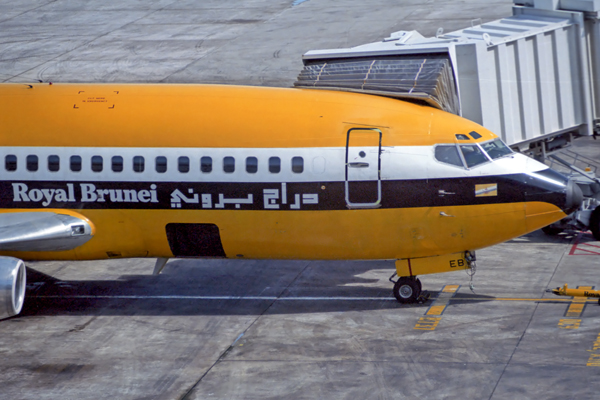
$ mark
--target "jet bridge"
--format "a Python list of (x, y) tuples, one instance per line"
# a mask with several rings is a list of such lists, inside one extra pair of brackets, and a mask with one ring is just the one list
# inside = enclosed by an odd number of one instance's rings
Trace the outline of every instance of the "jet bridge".
[(600, 241), (600, 179), (596, 179), (594, 160), (582, 160), (566, 150), (576, 137), (596, 135), (600, 129), (600, 0), (514, 0), (513, 16), (487, 23), (473, 21), (471, 27), (446, 34), (440, 27), (435, 37), (426, 38), (415, 31), (397, 31), (381, 41), (351, 48), (309, 51), (303, 57), (304, 68), (295, 83), (295, 87), (353, 91), (387, 96), (429, 105), (464, 117), (480, 124), (497, 134), (511, 147), (548, 163), (558, 163), (576, 178), (585, 195), (584, 206), (569, 218), (544, 229), (549, 233), (556, 233), (570, 227), (589, 227)]
[(303, 56), (304, 68), (294, 85), (300, 87), (355, 91), (394, 97), (426, 104), (457, 114), (481, 124), (500, 136), (511, 147), (543, 159), (548, 155), (568, 146), (575, 137), (595, 134), (600, 116), (600, 101), (596, 100), (600, 87), (600, 0), (515, 0), (512, 16), (484, 24), (473, 22), (470, 28), (448, 33), (440, 28), (435, 37), (426, 38), (415, 31), (398, 31), (381, 41), (351, 48), (309, 51)]

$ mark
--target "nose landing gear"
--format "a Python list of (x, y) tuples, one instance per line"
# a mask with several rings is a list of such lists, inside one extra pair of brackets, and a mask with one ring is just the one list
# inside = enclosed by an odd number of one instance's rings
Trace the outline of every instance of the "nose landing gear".
[[(418, 275), (447, 272), (458, 270), (465, 270), (470, 271), (471, 278), (475, 271), (475, 263), (476, 259), (474, 251), (465, 251), (461, 252), (437, 256), (409, 259), (399, 259), (395, 261), (396, 271), (389, 279), (394, 284), (393, 293), (398, 302), (403, 304), (416, 303), (423, 303), (429, 299), (429, 293), (423, 293), (421, 283), (417, 276)], [(393, 279), (395, 276), (399, 277), (397, 281)], [(472, 281), (471, 283), (471, 290), (473, 290)]]
[(421, 303), (425, 301), (429, 298), (429, 293), (422, 293), (422, 285), (420, 280), (414, 276), (410, 277), (401, 277), (396, 281), (392, 280), (396, 276), (396, 272), (388, 279), (394, 283), (393, 293), (398, 302), (404, 304), (417, 303)]

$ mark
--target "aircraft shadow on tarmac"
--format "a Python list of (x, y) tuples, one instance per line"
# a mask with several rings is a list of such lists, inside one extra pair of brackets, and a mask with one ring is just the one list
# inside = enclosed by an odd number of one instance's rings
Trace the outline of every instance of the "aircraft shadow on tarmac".
[[(431, 293), (431, 299), (422, 304), (402, 305), (396, 302), (391, 293), (392, 284), (384, 288), (372, 285), (379, 280), (360, 277), (375, 268), (388, 267), (393, 273), (393, 265), (374, 262), (312, 262), (282, 261), (280, 268), (277, 261), (269, 261), (267, 266), (259, 261), (221, 260), (174, 260), (169, 263), (161, 275), (123, 275), (115, 280), (62, 281), (28, 267), (27, 272), (28, 283), (25, 304), (21, 316), (46, 315), (244, 315), (284, 314), (394, 309), (413, 307), (428, 308), (438, 295), (437, 291)], [(465, 294), (471, 301), (487, 301), (494, 298), (485, 296)]]
[[(25, 304), (21, 315), (70, 315), (74, 314), (137, 315), (261, 315), (268, 309), (270, 313), (297, 313), (397, 308), (403, 306), (390, 299), (392, 284), (386, 289), (367, 287), (377, 279), (366, 279), (358, 276), (383, 265), (369, 262), (319, 262), (231, 260), (171, 260), (160, 275), (123, 275), (114, 280), (96, 280), (62, 281), (31, 268), (27, 270), (28, 283)], [(292, 297), (322, 297), (330, 299), (321, 301), (311, 300), (282, 301), (278, 299)], [(343, 300), (343, 298), (375, 297), (383, 300)], [(329, 298), (342, 298), (339, 302)], [(390, 276), (393, 271), (392, 263), (390, 269)]]

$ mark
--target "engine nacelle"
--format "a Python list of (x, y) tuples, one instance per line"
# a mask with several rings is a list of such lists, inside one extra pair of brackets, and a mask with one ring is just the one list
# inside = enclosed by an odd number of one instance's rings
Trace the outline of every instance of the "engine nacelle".
[(26, 286), (26, 268), (24, 262), (20, 259), (9, 257), (0, 257), (0, 319), (11, 317), (20, 313), (24, 303)]

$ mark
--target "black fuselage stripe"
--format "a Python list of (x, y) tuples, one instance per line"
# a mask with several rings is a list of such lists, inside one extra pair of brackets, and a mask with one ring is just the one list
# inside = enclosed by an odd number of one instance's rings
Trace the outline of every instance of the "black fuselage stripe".
[[(0, 183), (0, 207), (5, 209), (18, 208), (112, 209), (205, 209), (224, 210), (228, 209), (251, 210), (348, 210), (346, 199), (346, 182), (233, 183), (211, 182), (91, 182), (5, 181)], [(381, 182), (381, 201), (377, 208), (401, 208), (457, 206), (510, 203), (529, 201), (542, 201), (554, 204), (562, 208), (565, 200), (564, 188), (526, 174), (510, 174), (512, 175), (417, 180), (385, 180)], [(350, 202), (365, 204), (377, 202), (377, 181), (357, 181), (348, 184)]]

